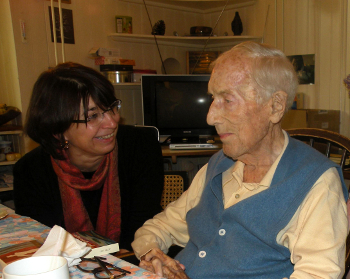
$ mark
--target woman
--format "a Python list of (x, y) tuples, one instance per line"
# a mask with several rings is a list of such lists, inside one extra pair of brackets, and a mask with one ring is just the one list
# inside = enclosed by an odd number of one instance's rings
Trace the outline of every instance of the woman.
[(92, 69), (76, 63), (64, 63), (43, 73), (35, 83), (27, 115), (25, 130), (29, 137), (41, 145), (28, 153), (14, 165), (14, 198), (16, 213), (30, 217), (50, 227), (58, 225), (70, 232), (93, 230), (120, 243), (120, 248), (130, 250), (135, 231), (148, 219), (161, 211), (160, 202), (163, 185), (163, 162), (160, 145), (150, 129), (118, 125), (120, 118), (119, 111), (122, 101), (115, 99), (113, 86), (104, 76)]

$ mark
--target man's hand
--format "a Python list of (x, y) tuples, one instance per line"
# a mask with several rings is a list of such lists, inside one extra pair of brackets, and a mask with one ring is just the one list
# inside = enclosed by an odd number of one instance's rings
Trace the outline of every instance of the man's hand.
[(185, 267), (177, 261), (171, 258), (165, 254), (158, 248), (154, 248), (144, 256), (141, 258), (140, 267), (156, 274), (159, 276), (171, 279), (189, 279), (189, 278), (184, 271)]

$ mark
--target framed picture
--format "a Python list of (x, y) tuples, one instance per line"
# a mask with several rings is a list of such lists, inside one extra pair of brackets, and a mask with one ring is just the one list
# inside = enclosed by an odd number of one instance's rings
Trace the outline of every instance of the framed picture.
[(292, 63), (297, 74), (299, 82), (299, 84), (314, 84), (315, 82), (314, 78), (315, 60), (315, 56), (314, 54), (311, 54), (307, 55), (299, 55), (287, 56), (288, 58)]
[[(73, 19), (72, 10), (66, 9), (62, 9), (63, 30), (64, 34), (64, 43), (71, 44), (75, 44), (74, 32), (73, 23)], [(59, 13), (59, 9), (56, 7), (54, 7), (55, 19), (55, 24), (56, 38), (57, 42), (61, 43), (60, 21)], [(51, 8), (49, 5), (49, 17), (50, 21), (51, 37), (52, 42), (54, 42), (53, 33), (53, 27), (51, 13)]]
[(188, 51), (187, 54), (187, 66), (187, 74), (210, 74), (210, 64), (218, 57), (221, 52), (219, 51)]

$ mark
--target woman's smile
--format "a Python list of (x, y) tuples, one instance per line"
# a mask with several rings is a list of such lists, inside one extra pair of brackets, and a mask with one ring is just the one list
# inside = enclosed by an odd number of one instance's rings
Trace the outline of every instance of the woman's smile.
[(103, 136), (96, 137), (94, 138), (101, 139), (108, 139), (114, 136), (115, 135), (114, 131), (113, 133)]

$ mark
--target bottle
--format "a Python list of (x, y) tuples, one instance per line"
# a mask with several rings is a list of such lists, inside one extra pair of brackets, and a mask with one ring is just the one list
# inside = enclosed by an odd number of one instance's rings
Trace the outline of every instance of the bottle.
[(243, 27), (241, 19), (238, 12), (235, 12), (235, 16), (232, 22), (231, 23), (231, 28), (233, 32), (233, 33), (236, 37), (236, 35), (241, 35), (243, 31)]

